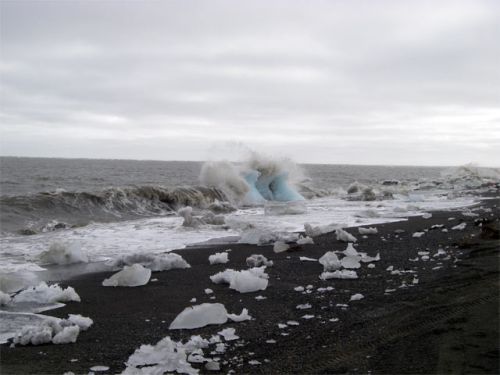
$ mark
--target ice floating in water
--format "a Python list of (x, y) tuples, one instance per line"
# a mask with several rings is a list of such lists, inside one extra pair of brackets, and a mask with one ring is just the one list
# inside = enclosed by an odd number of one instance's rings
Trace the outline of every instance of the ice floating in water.
[(235, 314), (228, 314), (228, 318), (231, 320), (235, 322), (239, 322), (249, 320), (253, 319), (252, 318), (249, 314), (247, 309), (245, 307), (239, 315)]
[(341, 268), (341, 263), (338, 257), (335, 252), (331, 251), (327, 252), (318, 260), (320, 264), (322, 264), (324, 268), (324, 271), (332, 271), (337, 270)]
[(378, 232), (377, 228), (373, 227), (366, 228), (360, 227), (359, 226), (358, 230), (361, 235), (373, 234), (377, 234)]
[(224, 305), (219, 303), (212, 304), (210, 303), (204, 303), (204, 304), (188, 307), (179, 314), (170, 325), (168, 329), (189, 329), (200, 328), (208, 325), (217, 324), (223, 324), (227, 322), (228, 318), (228, 313)]
[(89, 259), (86, 253), (84, 253), (79, 245), (75, 243), (70, 244), (66, 244), (61, 242), (56, 242), (51, 244), (48, 250), (41, 253), (39, 257), (41, 262), (45, 264), (53, 264), (64, 265), (76, 263), (88, 263)]
[(265, 267), (256, 267), (248, 270), (238, 271), (227, 269), (212, 276), (210, 278), (215, 284), (223, 283), (227, 283), (231, 289), (237, 290), (241, 293), (253, 292), (266, 289), (268, 284), (268, 276), (265, 272)]
[(72, 287), (67, 287), (66, 289), (62, 289), (58, 284), (48, 285), (44, 282), (41, 283), (35, 287), (30, 287), (22, 291), (12, 299), (12, 303), (18, 303), (25, 302), (43, 304), (59, 302), (66, 302), (73, 301), (80, 302), (81, 300), (79, 296)]
[(120, 267), (129, 266), (135, 264), (140, 264), (146, 268), (150, 269), (152, 271), (162, 271), (174, 269), (181, 269), (190, 268), (190, 264), (185, 261), (183, 257), (175, 253), (157, 254), (134, 253), (136, 254), (124, 255), (119, 257), (108, 264), (114, 267)]
[(252, 254), (251, 256), (246, 258), (246, 262), (247, 266), (252, 267), (271, 266), (273, 265), (273, 261), (269, 261), (264, 255), (258, 254)]
[(211, 265), (216, 264), (224, 264), (228, 262), (229, 261), (228, 254), (227, 252), (219, 252), (221, 253), (216, 253), (209, 256), (208, 260)]
[(336, 236), (337, 240), (345, 242), (357, 242), (357, 239), (352, 235), (346, 231), (340, 228), (338, 228), (334, 231), (336, 231)]
[(290, 247), (289, 245), (282, 241), (276, 241), (273, 246), (273, 251), (276, 253), (284, 252), (288, 250)]
[(336, 278), (337, 279), (357, 279), (358, 277), (356, 272), (355, 271), (345, 270), (336, 270), (338, 271), (330, 272), (324, 272), (320, 275), (320, 279), (324, 280)]
[(109, 278), (104, 280), (102, 283), (103, 286), (109, 286), (118, 287), (116, 286), (132, 287), (141, 286), (147, 284), (151, 276), (151, 269), (145, 268), (140, 264), (134, 264), (131, 266), (125, 266), (123, 270), (113, 275)]

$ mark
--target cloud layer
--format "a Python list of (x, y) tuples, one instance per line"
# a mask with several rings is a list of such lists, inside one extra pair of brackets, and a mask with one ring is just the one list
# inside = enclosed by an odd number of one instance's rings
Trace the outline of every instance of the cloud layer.
[(291, 156), (301, 162), (330, 163), (448, 165), (474, 161), (487, 165), (500, 165), (500, 43), (500, 4), (496, 1), (246, 1), (181, 1), (119, 2), (1, 1), (0, 117), (2, 155), (201, 160), (209, 157), (214, 145), (221, 147), (228, 142), (240, 142), (267, 153)]

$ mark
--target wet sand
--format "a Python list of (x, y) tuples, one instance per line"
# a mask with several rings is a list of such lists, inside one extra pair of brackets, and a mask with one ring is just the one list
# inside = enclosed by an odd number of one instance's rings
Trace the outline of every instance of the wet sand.
[[(59, 309), (50, 311), (46, 314), (64, 318), (71, 313), (91, 317), (95, 323), (89, 330), (81, 333), (76, 344), (15, 347), (1, 346), (1, 374), (61, 374), (67, 371), (87, 374), (93, 365), (110, 366), (109, 373), (121, 372), (128, 357), (142, 344), (154, 344), (167, 335), (177, 340), (200, 334), (206, 338), (226, 327), (234, 327), (242, 345), (231, 344), (226, 353), (221, 355), (221, 372), (286, 374), (355, 373), (480, 373), (499, 374), (499, 325), (498, 200), (484, 200), (480, 206), (487, 209), (474, 211), (479, 217), (464, 216), (461, 211), (434, 212), (430, 219), (415, 217), (406, 221), (376, 226), (379, 233), (363, 238), (355, 227), (347, 230), (358, 238), (357, 250), (372, 256), (379, 252), (382, 259), (371, 269), (365, 264), (357, 271), (359, 280), (319, 280), (323, 267), (317, 262), (299, 261), (300, 256), (319, 258), (328, 250), (345, 250), (346, 244), (336, 240), (332, 233), (316, 237), (314, 245), (299, 246), (286, 253), (275, 254), (270, 246), (231, 245), (230, 262), (224, 265), (208, 265), (208, 256), (227, 247), (192, 248), (178, 251), (193, 268), (154, 273), (148, 285), (134, 288), (102, 288), (101, 283), (110, 273), (88, 274), (64, 283), (73, 286), (81, 297), (82, 303), (70, 303)], [(230, 313), (238, 313), (246, 307), (255, 320), (191, 330), (169, 331), (167, 326), (196, 297), (197, 302), (222, 302)], [(243, 294), (211, 282), (209, 276), (228, 268), (245, 269), (245, 258), (252, 254), (262, 254), (274, 261), (274, 267), (268, 267), (269, 285), (265, 291)], [(313, 285), (313, 292), (305, 295), (293, 289), (298, 286)], [(291, 320), (299, 321), (300, 325), (281, 329), (276, 325)], [(449, 260), (433, 256), (441, 246), (449, 256)], [(468, 224), (463, 231), (450, 230), (461, 222)], [(313, 308), (299, 311), (296, 305), (310, 303)], [(354, 293), (362, 293), (365, 299), (349, 301)], [(416, 273), (390, 274), (389, 268)], [(417, 253), (429, 250), (429, 260), (424, 260)], [(316, 288), (331, 286), (335, 289), (321, 293)], [(426, 230), (421, 238), (413, 238), (412, 233)], [(205, 295), (204, 288), (213, 288), (214, 295)], [(443, 224), (444, 228), (430, 229), (434, 224)], [(313, 319), (302, 319), (305, 314), (315, 315)], [(250, 365), (249, 360), (258, 360), (260, 365)], [(255, 300), (256, 295), (266, 296), (265, 300)], [(269, 339), (277, 340), (274, 344), (265, 343)], [(192, 364), (204, 372), (203, 366)], [(418, 278), (418, 284), (413, 284), (413, 278)], [(336, 305), (347, 304), (347, 309)], [(386, 289), (396, 290), (385, 294)]]

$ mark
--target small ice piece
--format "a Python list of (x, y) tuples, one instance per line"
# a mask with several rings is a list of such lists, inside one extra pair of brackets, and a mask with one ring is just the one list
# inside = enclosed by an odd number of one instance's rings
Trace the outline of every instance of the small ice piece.
[(430, 213), (424, 213), (422, 216), (423, 219), (430, 219), (432, 216), (432, 214)]
[(227, 252), (219, 252), (221, 253), (216, 253), (209, 256), (208, 260), (209, 260), (210, 265), (219, 264), (224, 264), (228, 262), (229, 261), (228, 254)]
[(333, 279), (357, 279), (358, 277), (356, 271), (344, 270), (337, 270), (333, 272), (324, 272), (320, 275), (320, 279), (324, 280)]
[(15, 296), (12, 300), (14, 303), (25, 302), (33, 302), (41, 304), (60, 302), (66, 302), (73, 301), (80, 302), (81, 300), (79, 296), (72, 287), (67, 287), (66, 289), (62, 289), (57, 283), (49, 286), (45, 282), (41, 282), (38, 286), (25, 289)]
[(417, 232), (413, 233), (412, 237), (417, 238), (423, 237), (422, 236), (426, 233), (424, 232)]
[(446, 251), (445, 251), (441, 248), (439, 248), (436, 254), (433, 255), (433, 257), (436, 257), (443, 256), (447, 255)]
[(273, 339), (268, 339), (270, 340), (266, 340), (266, 343), (271, 344), (275, 344), (277, 341)]
[(113, 275), (109, 278), (104, 280), (102, 283), (103, 286), (107, 286), (118, 287), (116, 286), (132, 287), (141, 286), (147, 284), (151, 276), (151, 270), (142, 266), (141, 264), (134, 264), (131, 266), (125, 266), (123, 270)]
[(207, 288), (204, 290), (205, 294), (209, 295), (207, 294), (212, 294), (213, 292), (213, 290), (209, 288)]
[(31, 325), (25, 326), (14, 336), (13, 341), (14, 344), (25, 345), (31, 344), (32, 345), (39, 345), (49, 343), (53, 340), (52, 339), (53, 329), (47, 324), (41, 324), (39, 325)]
[(318, 261), (318, 259), (302, 256), (298, 258), (300, 259), (298, 260), (303, 261), (310, 261), (314, 262)]
[(156, 254), (138, 253), (131, 254), (120, 256), (109, 263), (110, 266), (122, 268), (125, 266), (130, 266), (134, 264), (140, 264), (154, 272), (175, 269), (183, 269), (190, 268), (190, 266), (183, 257), (175, 253)]
[(197, 300), (197, 299), (193, 297), (189, 302), (191, 303), (195, 303)]
[(462, 223), (451, 228), (453, 230), (464, 230), (467, 224), (464, 222), (462, 222)]
[(331, 322), (336, 322), (340, 320), (337, 318), (332, 318), (328, 320)]
[(223, 324), (227, 322), (228, 318), (228, 313), (224, 305), (219, 303), (204, 303), (202, 304), (188, 307), (179, 314), (170, 325), (168, 329), (189, 329), (200, 328), (208, 325), (217, 324)]
[(81, 332), (86, 330), (93, 324), (93, 320), (92, 319), (87, 317), (83, 317), (82, 315), (76, 314), (69, 314), (68, 321), (76, 325), (80, 328)]
[(380, 260), (380, 253), (376, 253), (378, 254), (374, 257), (369, 256), (365, 253), (359, 253), (361, 256), (361, 262), (366, 263), (375, 262)]
[(420, 258), (424, 261), (430, 260), (429, 259), (431, 258), (427, 255), (425, 255)]
[(297, 326), (301, 324), (299, 322), (290, 320), (291, 321), (287, 321), (287, 325), (290, 326)]
[(337, 270), (341, 268), (341, 263), (334, 251), (330, 251), (328, 252), (327, 252), (318, 260), (320, 264), (322, 264), (324, 268), (324, 271), (332, 271)]
[(340, 228), (338, 228), (334, 231), (336, 231), (336, 239), (340, 241), (347, 242), (357, 242), (357, 239), (352, 235), (346, 231)]
[(10, 303), (11, 302), (11, 298), (9, 294), (5, 293), (0, 290), (0, 306), (4, 306)]
[(360, 227), (358, 227), (358, 232), (362, 235), (375, 234), (379, 233), (378, 232), (377, 228), (373, 227), (366, 228)]
[(313, 315), (308, 314), (304, 315), (300, 318), (308, 320), (313, 318), (316, 316), (314, 315)]
[(261, 273), (257, 272), (252, 272), (252, 270), (258, 270), (261, 268), (253, 268), (249, 270), (235, 272), (232, 277), (230, 281), (229, 287), (241, 293), (246, 293), (253, 292), (266, 289), (268, 285), (267, 275), (262, 271)]
[(278, 324), (278, 328), (283, 329), (287, 328), (288, 327), (287, 324), (278, 323), (277, 326)]
[(297, 241), (297, 244), (302, 245), (310, 244), (314, 244), (314, 242), (312, 238), (308, 236), (304, 237), (300, 237)]
[(51, 339), (54, 344), (62, 344), (75, 343), (80, 332), (80, 328), (76, 325), (71, 325), (73, 326), (67, 326), (65, 327)]
[(240, 322), (253, 319), (252, 318), (248, 313), (248, 309), (244, 308), (243, 308), (242, 312), (239, 315), (235, 314), (228, 314), (228, 318), (235, 322)]
[(342, 267), (348, 269), (356, 269), (361, 267), (360, 261), (359, 263), (360, 257), (358, 256), (353, 257), (349, 256), (345, 256), (347, 257), (342, 258), (341, 263)]
[(312, 308), (312, 305), (308, 303), (304, 304), (300, 304), (296, 306), (296, 309), (301, 309), (301, 310), (305, 309), (309, 309)]
[[(220, 371), (220, 363), (215, 361), (210, 361), (205, 364), (205, 366), (206, 370), (211, 371)], [(196, 371), (196, 375), (198, 372), (199, 371)]]
[(355, 301), (363, 299), (365, 297), (362, 294), (358, 293), (356, 294), (355, 294), (350, 297), (350, 301)]
[(262, 363), (256, 360), (251, 360), (247, 362), (249, 363), (247, 364), (254, 365), (259, 365)]
[(449, 229), (445, 228), (441, 230), (443, 231), (442, 232), (446, 233), (449, 231), (447, 230)]
[(101, 372), (108, 371), (109, 369), (109, 367), (107, 366), (97, 365), (90, 368), (90, 370), (94, 372)]
[(40, 254), (39, 258), (42, 264), (53, 264), (64, 265), (78, 263), (88, 263), (89, 259), (86, 253), (84, 253), (79, 245), (75, 243), (67, 244), (60, 242), (55, 242), (50, 245), (48, 250), (45, 251)]
[(352, 243), (348, 243), (347, 247), (343, 252), (344, 255), (346, 256), (355, 257), (360, 256), (360, 255), (354, 247)]
[(272, 266), (273, 265), (273, 261), (269, 261), (264, 255), (258, 254), (252, 254), (250, 257), (246, 258), (246, 262), (247, 266), (252, 267), (268, 266)]
[(225, 353), (226, 349), (226, 344), (222, 343), (220, 343), (216, 344), (215, 352), (216, 351), (218, 353)]
[(442, 224), (437, 224), (433, 225), (429, 228), (432, 229), (440, 229), (444, 227), (444, 225)]
[(300, 292), (302, 292), (306, 289), (302, 286), (298, 286), (294, 288), (294, 290)]
[(273, 246), (273, 250), (275, 253), (279, 253), (287, 251), (290, 247), (289, 245), (282, 241), (276, 241)]
[(367, 267), (373, 269), (371, 268), (375, 268), (375, 264), (371, 263), (370, 264), (369, 263)]
[(227, 328), (217, 333), (221, 336), (227, 341), (231, 341), (239, 339), (239, 335), (238, 337), (235, 333), (235, 329), (233, 328)]
[(263, 300), (267, 299), (267, 297), (260, 295), (259, 295), (254, 298), (257, 300)]
[(390, 265), (392, 266), (388, 266), (386, 269), (386, 271), (389, 271), (390, 272), (394, 270), (394, 266)]

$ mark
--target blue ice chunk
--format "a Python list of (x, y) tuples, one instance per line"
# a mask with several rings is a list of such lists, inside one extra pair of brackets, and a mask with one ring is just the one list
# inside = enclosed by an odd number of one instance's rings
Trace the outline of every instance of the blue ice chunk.
[(255, 184), (256, 187), (259, 192), (263, 198), (270, 201), (274, 200), (273, 193), (270, 187), (271, 182), (275, 179), (275, 175), (264, 176), (260, 175)]
[(270, 189), (274, 198), (274, 200), (279, 201), (300, 201), (305, 199), (301, 194), (287, 184), (288, 173), (284, 172), (283, 173), (276, 175), (270, 184)]
[(261, 173), (255, 170), (251, 170), (243, 174), (243, 178), (245, 179), (249, 186), (249, 190), (243, 199), (243, 203), (247, 205), (257, 205), (262, 204), (266, 201), (262, 195), (259, 192), (256, 187), (256, 183)]

